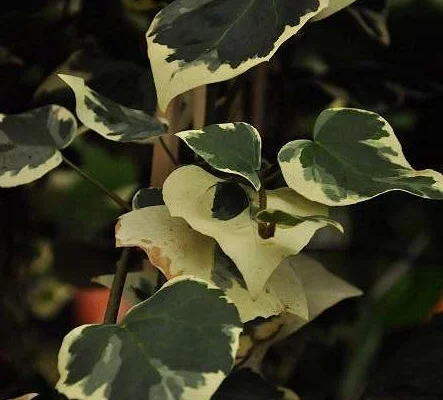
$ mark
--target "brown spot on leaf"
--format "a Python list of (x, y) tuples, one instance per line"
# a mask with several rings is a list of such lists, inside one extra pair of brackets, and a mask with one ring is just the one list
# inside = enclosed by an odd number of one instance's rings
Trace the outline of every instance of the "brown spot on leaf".
[(165, 277), (169, 280), (182, 274), (181, 273), (173, 274), (171, 271), (171, 261), (169, 257), (163, 256), (161, 248), (156, 246), (152, 246), (147, 250), (149, 258), (152, 264), (161, 270)]
[(118, 237), (118, 233), (121, 227), (121, 220), (119, 219), (116, 224), (115, 229), (116, 247), (123, 247), (123, 245), (121, 241)]

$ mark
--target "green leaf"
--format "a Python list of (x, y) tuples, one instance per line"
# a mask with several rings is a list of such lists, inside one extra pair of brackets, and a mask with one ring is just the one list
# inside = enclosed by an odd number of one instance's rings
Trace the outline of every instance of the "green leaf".
[(109, 140), (121, 142), (145, 142), (166, 133), (165, 125), (160, 121), (139, 110), (132, 109), (116, 103), (109, 99), (103, 96), (86, 86), (83, 79), (75, 76), (60, 74), (58, 76), (71, 87), (75, 95), (76, 101), (76, 112), (78, 117), (84, 125)]
[(132, 202), (132, 207), (134, 210), (146, 207), (158, 205), (164, 205), (163, 197), (162, 194), (162, 190), (157, 188), (144, 188), (137, 191), (133, 197)]
[(194, 230), (181, 218), (171, 217), (166, 206), (154, 206), (136, 210), (121, 216), (116, 228), (116, 242), (118, 247), (138, 247), (144, 250), (148, 256), (151, 263), (156, 267), (169, 279), (183, 275), (194, 276), (216, 285), (225, 291), (227, 296), (232, 300), (238, 309), (242, 321), (248, 321), (260, 317), (267, 317), (278, 314), (285, 310), (306, 320), (308, 314), (306, 302), (299, 280), (292, 270), (288, 268), (279, 269), (273, 273), (266, 283), (264, 290), (254, 299), (248, 291), (241, 275), (232, 261), (220, 250), (215, 240)]
[(147, 33), (148, 52), (153, 72), (160, 108), (164, 111), (171, 99), (178, 95), (198, 86), (230, 79), (246, 71), (261, 62), (268, 61), (283, 43), (298, 32), (307, 21), (328, 5), (328, 0), (276, 0), (272, 1), (256, 0), (178, 0), (167, 6), (157, 14)]
[(421, 197), (436, 199), (443, 199), (443, 175), (430, 169), (417, 171), (412, 168), (403, 155), (401, 146), (388, 122), (375, 113), (363, 110), (347, 108), (335, 108), (322, 111), (315, 124), (313, 140), (297, 140), (286, 144), (279, 152), (278, 159), (285, 179), (289, 186), (308, 199), (329, 205), (341, 206), (357, 203), (392, 190), (402, 190)]
[(216, 184), (216, 186), (212, 209), (212, 216), (217, 219), (226, 221), (235, 217), (245, 210), (249, 205), (249, 199), (244, 189), (238, 184), (234, 182), (221, 182)]
[(291, 227), (299, 225), (301, 223), (306, 221), (323, 222), (337, 229), (342, 233), (344, 233), (344, 229), (342, 225), (338, 222), (332, 219), (322, 215), (301, 216), (297, 215), (290, 214), (280, 210), (267, 209), (257, 213), (256, 217), (258, 221), (268, 223), (273, 223), (281, 227)]
[[(251, 211), (249, 207), (234, 218), (224, 221), (213, 217), (212, 209), (214, 200), (216, 185), (224, 181), (198, 167), (190, 165), (176, 169), (167, 179), (164, 184), (163, 193), (164, 201), (172, 216), (181, 217), (193, 228), (203, 234), (214, 238), (223, 250), (234, 262), (240, 271), (253, 298), (257, 297), (262, 291), (268, 279), (283, 259), (290, 255), (298, 253), (309, 241), (317, 230), (325, 226), (324, 222), (306, 221), (295, 227), (277, 230), (274, 237), (265, 240), (258, 235), (258, 224), (251, 216)], [(299, 196), (293, 191), (287, 188), (282, 188), (267, 192), (267, 200), (269, 207), (283, 210), (296, 215), (327, 215), (327, 208), (317, 203), (311, 202)], [(256, 191), (251, 193), (257, 197)]]
[(257, 190), (261, 187), (258, 172), (261, 166), (261, 139), (257, 130), (250, 125), (242, 122), (237, 123), (231, 123), (210, 125), (201, 130), (192, 130), (176, 133), (194, 152), (200, 156), (214, 168), (224, 172), (240, 175), (249, 181)]
[(55, 105), (49, 105), (20, 114), (12, 115), (0, 114), (0, 187), (11, 187), (29, 183), (39, 178), (59, 165), (63, 159), (59, 150), (68, 146), (73, 140), (77, 127), (75, 117), (65, 108)]
[(312, 18), (312, 21), (318, 21), (324, 19), (348, 6), (356, 1), (357, 0), (330, 0), (328, 6), (326, 7), (322, 10), (316, 15)]
[(169, 282), (153, 296), (130, 310), (120, 325), (84, 325), (73, 330), (64, 339), (59, 355), (59, 364), (60, 379), (57, 384), (57, 390), (72, 399), (116, 400), (129, 399), (187, 399), (198, 398), (202, 400), (209, 399), (232, 368), (242, 326), (235, 308), (220, 290), (200, 281), (182, 277)]

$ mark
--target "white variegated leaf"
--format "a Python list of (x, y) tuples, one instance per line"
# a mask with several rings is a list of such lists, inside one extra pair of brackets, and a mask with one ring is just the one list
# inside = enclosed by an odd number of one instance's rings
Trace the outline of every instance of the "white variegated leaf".
[(357, 0), (329, 0), (329, 3), (327, 7), (322, 10), (312, 18), (312, 21), (318, 21), (324, 19), (348, 6), (356, 1)]
[(280, 269), (272, 274), (265, 286), (265, 290), (254, 300), (250, 294), (243, 279), (230, 259), (220, 251), (214, 239), (203, 235), (193, 229), (181, 218), (171, 217), (166, 206), (154, 206), (140, 209), (123, 215), (119, 220), (116, 230), (116, 238), (117, 246), (139, 247), (145, 251), (151, 262), (155, 266), (169, 279), (178, 276), (185, 275), (194, 276), (209, 282), (223, 289), (239, 310), (240, 316), (243, 322), (260, 317), (267, 317), (278, 314), (285, 310), (307, 319), (307, 307), (305, 297), (299, 281), (293, 271), (287, 268)]
[(21, 114), (11, 115), (0, 114), (0, 187), (11, 187), (29, 183), (41, 177), (59, 165), (63, 161), (59, 150), (68, 146), (74, 138), (77, 128), (75, 117), (65, 108), (55, 105), (49, 105), (31, 110)]
[(430, 169), (417, 171), (413, 169), (404, 156), (400, 144), (388, 122), (376, 113), (358, 109), (344, 108), (332, 108), (322, 112), (315, 123), (313, 140), (297, 140), (286, 144), (280, 151), (278, 157), (279, 163), (288, 186), (310, 200), (333, 206), (340, 206), (358, 203), (391, 190), (400, 190), (422, 197), (434, 199), (443, 199), (443, 175)]
[(254, 127), (246, 123), (240, 122), (235, 123), (217, 124), (208, 126), (201, 130), (195, 130), (183, 131), (176, 134), (197, 154), (200, 156), (214, 168), (221, 171), (239, 175), (245, 178), (254, 186), (257, 191), (260, 187), (260, 181), (258, 173), (261, 167), (261, 140), (260, 135)]
[(256, 0), (176, 0), (161, 10), (156, 16), (147, 33), (148, 52), (153, 72), (160, 108), (165, 110), (171, 99), (176, 96), (200, 85), (228, 80), (246, 71), (259, 63), (269, 60), (283, 43), (298, 32), (307, 21), (328, 5), (329, 0), (276, 0), (272, 1)]
[(58, 364), (60, 376), (56, 389), (69, 398), (79, 400), (92, 399), (96, 400), (149, 399), (182, 400), (194, 399), (209, 400), (220, 384), (232, 368), (242, 326), (235, 308), (223, 292), (205, 282), (187, 277), (172, 279), (149, 299), (132, 308), (125, 317), (121, 325), (83, 325), (70, 332), (65, 338), (60, 350)]
[[(163, 189), (164, 201), (172, 216), (183, 217), (191, 227), (205, 235), (213, 237), (218, 243), (224, 252), (232, 259), (242, 275), (253, 298), (257, 298), (262, 291), (268, 279), (283, 259), (290, 255), (298, 253), (309, 241), (317, 230), (325, 226), (325, 222), (317, 221), (306, 221), (292, 228), (286, 229), (277, 229), (274, 236), (268, 239), (262, 239), (258, 233), (258, 223), (252, 219), (250, 207), (246, 207), (242, 212), (229, 219), (220, 219), (214, 212), (214, 201), (218, 185), (225, 182), (196, 166), (186, 166), (175, 170), (165, 182)], [(267, 192), (268, 207), (299, 215), (327, 215), (327, 208), (317, 203), (311, 202), (298, 195), (287, 187)]]
[(288, 268), (292, 269), (300, 280), (304, 292), (306, 297), (308, 309), (308, 318), (304, 319), (292, 313), (283, 313), (274, 321), (275, 328), (272, 335), (267, 335), (268, 340), (262, 340), (254, 347), (249, 358), (242, 365), (242, 367), (249, 367), (256, 371), (260, 371), (260, 366), (265, 355), (270, 346), (278, 341), (282, 340), (298, 330), (311, 321), (324, 311), (341, 301), (350, 298), (362, 295), (362, 291), (354, 286), (337, 277), (326, 269), (318, 262), (311, 258), (303, 254), (289, 257), (281, 264), (279, 268)]
[(109, 140), (121, 142), (149, 142), (150, 140), (166, 133), (165, 125), (160, 121), (139, 110), (132, 109), (119, 104), (99, 94), (85, 85), (84, 79), (71, 75), (59, 74), (58, 76), (67, 84), (71, 87), (75, 95), (76, 101), (76, 112), (78, 117), (84, 125)]

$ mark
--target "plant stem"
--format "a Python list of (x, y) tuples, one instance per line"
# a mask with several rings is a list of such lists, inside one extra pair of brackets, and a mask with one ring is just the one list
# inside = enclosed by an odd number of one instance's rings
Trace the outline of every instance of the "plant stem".
[(193, 129), (203, 129), (205, 125), (206, 117), (207, 90), (206, 84), (202, 86), (198, 87), (193, 90)]
[(62, 158), (65, 163), (73, 169), (81, 176), (96, 187), (116, 203), (123, 209), (126, 211), (132, 211), (132, 209), (123, 199), (113, 192), (108, 189), (99, 182), (85, 172), (79, 167), (71, 162), (66, 157), (62, 155)]
[(117, 318), (124, 286), (126, 280), (128, 265), (128, 261), (130, 253), (130, 248), (126, 248), (122, 251), (121, 256), (116, 265), (116, 273), (114, 277), (108, 301), (103, 323), (106, 324), (114, 324), (117, 322)]
[(159, 137), (159, 141), (162, 147), (168, 156), (171, 162), (176, 166), (180, 165), (179, 164), (179, 162), (173, 154), (167, 145), (162, 137)]
[[(258, 225), (258, 230), (259, 236), (263, 239), (268, 239), (273, 237), (275, 233), (275, 229), (276, 227), (275, 223), (271, 223), (259, 222)], [(265, 210), (267, 207), (267, 197), (265, 188), (263, 182), (261, 182), (261, 186), (258, 192), (259, 200), (259, 211)]]

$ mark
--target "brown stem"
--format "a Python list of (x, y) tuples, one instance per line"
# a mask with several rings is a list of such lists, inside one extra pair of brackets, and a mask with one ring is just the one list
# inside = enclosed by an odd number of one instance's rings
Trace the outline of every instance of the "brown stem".
[(126, 248), (122, 251), (121, 256), (116, 265), (116, 273), (114, 277), (108, 301), (103, 323), (106, 324), (114, 324), (117, 322), (117, 318), (127, 274), (128, 265), (128, 261), (130, 253), (130, 248)]
[(266, 92), (267, 77), (269, 68), (267, 64), (263, 64), (256, 66), (253, 72), (253, 81), (251, 94), (252, 96), (251, 102), (252, 102), (251, 118), (252, 124), (260, 133), (262, 136), (264, 129), (264, 115)]
[(157, 112), (157, 116), (162, 118), (166, 117), (169, 123), (168, 134), (163, 136), (160, 141), (154, 144), (153, 150), (150, 185), (152, 187), (162, 187), (163, 183), (169, 174), (175, 169), (178, 158), (179, 148), (179, 138), (172, 134), (178, 131), (178, 123), (181, 110), (181, 98), (174, 98), (171, 102), (166, 111), (166, 113), (162, 113), (158, 108)]
[(206, 85), (203, 85), (194, 89), (193, 94), (193, 129), (203, 129), (205, 125), (206, 115), (206, 108), (207, 90)]
[[(275, 234), (275, 230), (276, 226), (275, 223), (271, 223), (259, 222), (258, 225), (258, 232), (259, 236), (263, 239), (268, 239), (274, 236)], [(259, 211), (265, 210), (267, 207), (267, 195), (262, 181), (260, 188), (258, 192), (259, 200)]]

